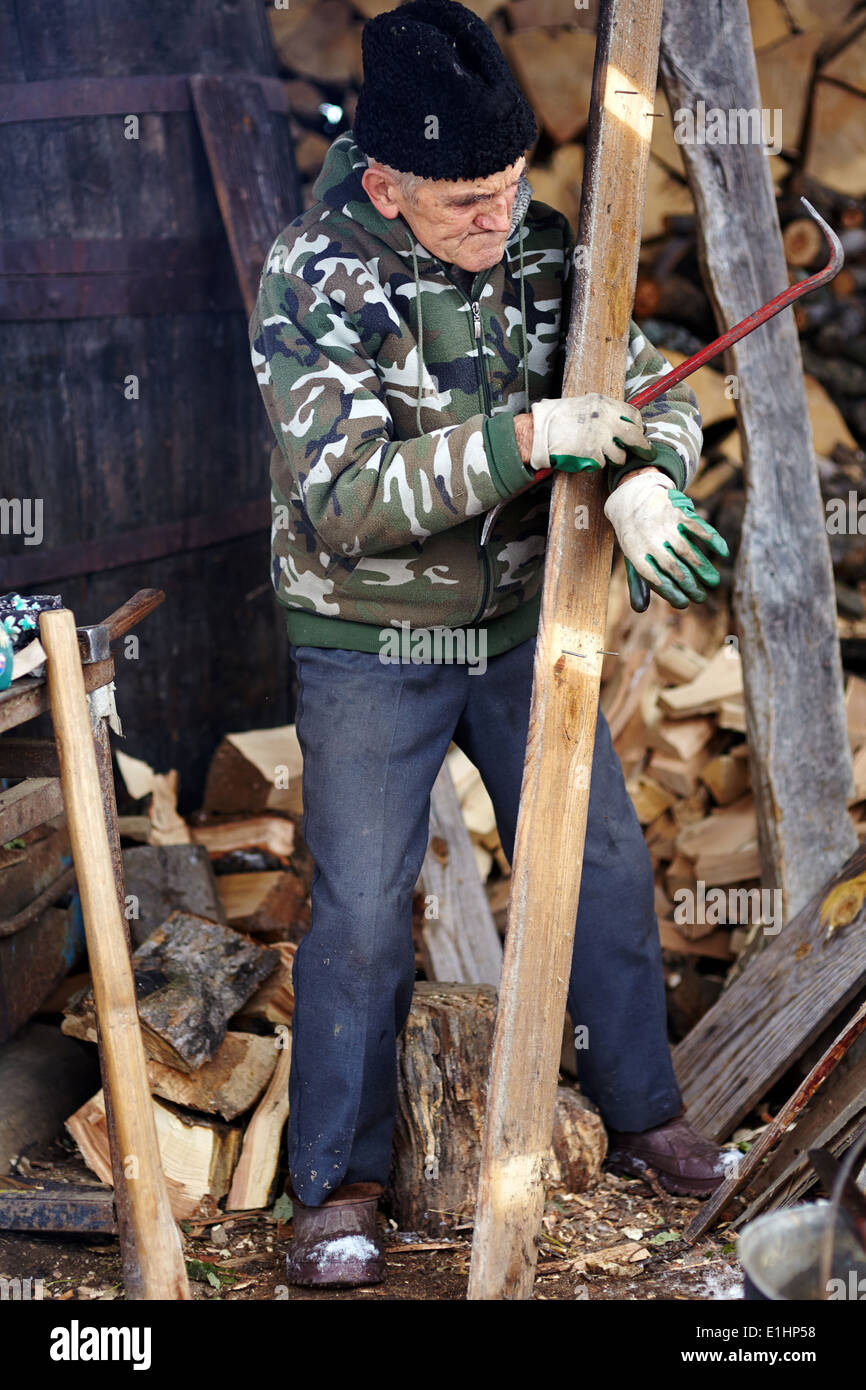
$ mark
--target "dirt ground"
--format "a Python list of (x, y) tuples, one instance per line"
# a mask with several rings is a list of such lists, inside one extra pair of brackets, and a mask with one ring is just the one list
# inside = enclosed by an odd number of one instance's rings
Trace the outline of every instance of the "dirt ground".
[[(659, 1300), (704, 1301), (741, 1299), (742, 1281), (735, 1254), (735, 1238), (723, 1229), (690, 1247), (681, 1236), (700, 1203), (654, 1191), (644, 1181), (605, 1174), (592, 1192), (577, 1194), (551, 1190), (545, 1209), (534, 1300)], [(288, 1286), (285, 1277), (285, 1256), (292, 1229), (268, 1212), (182, 1225), (193, 1299), (226, 1301), (321, 1300), (451, 1301), (466, 1298), (472, 1230), (463, 1225), (438, 1238), (397, 1230), (381, 1216), (387, 1244), (387, 1279), (383, 1285), (361, 1289), (316, 1292)], [(42, 1298), (55, 1301), (124, 1300), (118, 1242), (113, 1236), (69, 1239), (0, 1233), (0, 1277), (42, 1280)], [(28, 1177), (92, 1184), (93, 1176), (61, 1140), (30, 1155)]]

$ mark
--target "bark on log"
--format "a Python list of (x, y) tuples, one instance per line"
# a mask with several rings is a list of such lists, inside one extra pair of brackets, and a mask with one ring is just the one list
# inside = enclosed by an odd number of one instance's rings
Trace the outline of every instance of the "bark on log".
[[(473, 1219), (486, 1098), (487, 1076), (496, 1010), (496, 990), (486, 985), (419, 983), (416, 987), (407, 1026), (399, 1042), (398, 1110), (392, 1168), (384, 1203), (401, 1229), (437, 1234)], [(570, 1088), (558, 1087), (553, 1147), (548, 1160), (548, 1182), (565, 1184), (569, 1191), (584, 1191), (596, 1182), (606, 1153), (606, 1134), (601, 1120), (584, 1097)]]
[(129, 921), (133, 945), (137, 947), (176, 910), (195, 914), (226, 926), (226, 918), (208, 854), (204, 846), (170, 845), (137, 846), (123, 851), (123, 870), (126, 894), (125, 913)]
[[(739, 380), (738, 410), (746, 487), (746, 509), (736, 570), (734, 595), (743, 661), (752, 782), (755, 787), (764, 885), (782, 890), (786, 920), (807, 903), (816, 882), (825, 882), (856, 848), (856, 837), (845, 809), (852, 782), (851, 758), (846, 735), (832, 573), (793, 316), (785, 312), (742, 341), (731, 352), (731, 368)], [(683, 154), (700, 221), (702, 274), (721, 330), (780, 292), (787, 278), (769, 165), (759, 144), (684, 145)], [(709, 12), (681, 0), (668, 0), (664, 13), (660, 70), (671, 107), (694, 109), (699, 98), (722, 109), (762, 108), (745, 0), (727, 0)], [(808, 736), (809, 757), (801, 756)]]
[[(188, 1073), (212, 1059), (223, 1041), (228, 1023), (279, 964), (278, 954), (227, 928), (190, 914), (176, 912), (134, 953), (133, 962), (141, 1028), (148, 1056)], [(68, 1011), (64, 1031), (86, 1037), (94, 1012), (91, 994)]]

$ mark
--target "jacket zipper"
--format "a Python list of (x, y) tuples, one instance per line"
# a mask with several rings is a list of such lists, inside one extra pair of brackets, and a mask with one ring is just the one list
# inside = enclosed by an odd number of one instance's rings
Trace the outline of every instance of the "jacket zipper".
[[(492, 415), (489, 387), (483, 360), (482, 326), (480, 300), (470, 300), (459, 285), (452, 279), (454, 286), (470, 306), (473, 320), (473, 333), (475, 341), (481, 387), (482, 404), (486, 415)], [(487, 605), (492, 580), (491, 564), (486, 545), (481, 545), (481, 533), (485, 517), (483, 513), (478, 519), (478, 528), (477, 543), (482, 563), (484, 576), (481, 603), (469, 625), (473, 625), (479, 621)], [(486, 278), (479, 288), (479, 293), (486, 282)]]
[(475, 300), (470, 302), (474, 325), (474, 334), (477, 346), (476, 347), (482, 391), (482, 398), (486, 415), (492, 415), (492, 405), (489, 392), (489, 386), (484, 363), (482, 332), (481, 310), (479, 301)]

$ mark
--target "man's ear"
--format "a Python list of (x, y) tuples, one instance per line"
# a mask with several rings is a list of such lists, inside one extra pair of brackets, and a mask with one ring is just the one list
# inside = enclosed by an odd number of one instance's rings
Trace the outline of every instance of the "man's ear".
[(362, 185), (377, 211), (386, 218), (390, 220), (396, 219), (400, 214), (400, 208), (393, 198), (399, 191), (391, 178), (384, 171), (373, 166), (368, 166), (362, 177)]

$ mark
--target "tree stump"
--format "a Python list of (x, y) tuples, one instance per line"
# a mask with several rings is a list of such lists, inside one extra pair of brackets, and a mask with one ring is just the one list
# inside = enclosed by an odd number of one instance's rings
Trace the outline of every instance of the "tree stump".
[[(391, 1174), (383, 1203), (402, 1229), (437, 1235), (474, 1217), (490, 1057), (496, 1011), (496, 991), (488, 985), (418, 983), (407, 1024), (398, 1044), (398, 1107)], [(584, 1191), (596, 1182), (607, 1150), (605, 1128), (589, 1102), (569, 1087), (559, 1087), (553, 1148), (548, 1167), (549, 1182), (563, 1184), (571, 1191)]]

